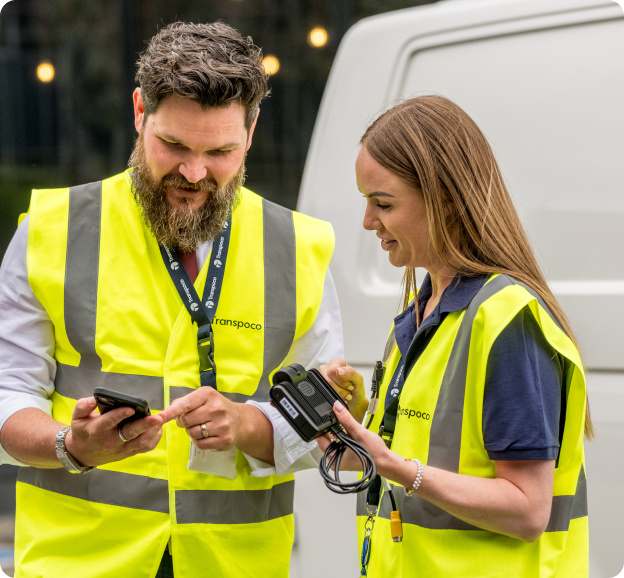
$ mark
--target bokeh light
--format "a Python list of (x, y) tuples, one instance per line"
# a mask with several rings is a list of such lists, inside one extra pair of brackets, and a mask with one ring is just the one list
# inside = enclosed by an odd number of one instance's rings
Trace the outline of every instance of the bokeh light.
[(280, 67), (280, 63), (277, 57), (272, 55), (268, 55), (263, 58), (262, 63), (266, 73), (269, 75), (273, 75), (277, 73)]
[(55, 74), (55, 70), (53, 65), (49, 62), (41, 62), (37, 68), (37, 78), (42, 82), (46, 83), (51, 82), (54, 78)]
[(327, 31), (321, 27), (316, 27), (310, 31), (308, 35), (308, 40), (309, 44), (317, 48), (322, 47), (327, 43), (328, 37)]

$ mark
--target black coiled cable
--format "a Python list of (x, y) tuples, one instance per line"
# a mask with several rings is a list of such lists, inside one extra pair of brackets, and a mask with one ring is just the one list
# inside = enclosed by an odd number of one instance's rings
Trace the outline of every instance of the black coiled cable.
[[(363, 446), (348, 436), (343, 430), (337, 428), (330, 430), (336, 437), (327, 448), (319, 464), (319, 471), (324, 480), (325, 485), (333, 492), (340, 494), (356, 493), (367, 489), (375, 478), (376, 474), (376, 467), (371, 455)], [(339, 473), (341, 461), (344, 453), (347, 449), (351, 449), (359, 459), (362, 465), (362, 478), (353, 482), (341, 482)]]

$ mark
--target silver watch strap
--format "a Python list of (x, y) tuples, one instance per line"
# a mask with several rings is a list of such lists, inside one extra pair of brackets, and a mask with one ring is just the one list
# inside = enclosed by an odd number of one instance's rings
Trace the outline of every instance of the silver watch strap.
[(95, 468), (81, 466), (70, 453), (69, 454), (66, 448), (65, 441), (66, 436), (70, 429), (70, 426), (66, 426), (57, 433), (55, 440), (55, 447), (57, 459), (58, 459), (65, 469), (71, 473), (77, 473), (82, 474), (90, 471)]

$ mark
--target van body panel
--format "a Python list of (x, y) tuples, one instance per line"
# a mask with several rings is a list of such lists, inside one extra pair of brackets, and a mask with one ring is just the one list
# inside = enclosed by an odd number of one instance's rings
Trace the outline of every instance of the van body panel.
[[(356, 189), (354, 165), (363, 131), (378, 114), (405, 97), (436, 92), (454, 100), (473, 117), (490, 142), (544, 274), (571, 321), (587, 369), (590, 404), (597, 433), (596, 441), (586, 443), (590, 517), (590, 577), (603, 578), (618, 574), (624, 565), (617, 525), (624, 516), (624, 502), (618, 489), (624, 473), (618, 454), (624, 440), (624, 188), (621, 171), (624, 148), (624, 12), (617, 3), (607, 0), (444, 0), (436, 4), (392, 12), (363, 20), (347, 32), (338, 51), (319, 110), (302, 181), (297, 210), (331, 221), (336, 233), (336, 248), (331, 267), (341, 304), (347, 361), (362, 369), (368, 382), (374, 361), (381, 358), (390, 323), (399, 309), (402, 271), (391, 266), (375, 235), (361, 228), (366, 203)], [(339, 505), (332, 501), (335, 526), (347, 538), (353, 527), (354, 500), (342, 495)], [(347, 563), (337, 575), (357, 572), (357, 552), (342, 551), (333, 564)], [(302, 529), (310, 499), (309, 494), (297, 515)], [(304, 553), (299, 541), (293, 560)], [(329, 493), (319, 482), (319, 493)]]

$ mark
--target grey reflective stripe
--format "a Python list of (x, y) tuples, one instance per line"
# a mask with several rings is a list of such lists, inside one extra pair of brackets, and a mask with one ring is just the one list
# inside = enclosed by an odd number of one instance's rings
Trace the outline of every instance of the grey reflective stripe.
[[(63, 469), (41, 469), (25, 467), (19, 469), (17, 481), (66, 496), (91, 502), (169, 514), (168, 481), (142, 476), (96, 469), (84, 475), (71, 474)], [(268, 489), (231, 491), (203, 490), (176, 490), (176, 511), (178, 523), (242, 524), (259, 523), (293, 514), (294, 481), (287, 481)]]
[(95, 339), (98, 283), (101, 210), (101, 181), (69, 188), (69, 212), (64, 295), (64, 317), (67, 336), (71, 344), (81, 355), (80, 367), (98, 371), (102, 368), (101, 360), (95, 351)]
[[(397, 506), (402, 513), (403, 522), (429, 529), (448, 530), (483, 530), (457, 518), (440, 508), (416, 495), (406, 497), (403, 488), (395, 486), (394, 496)], [(584, 468), (581, 466), (575, 495), (563, 495), (553, 496), (549, 521), (545, 532), (568, 531), (571, 519), (584, 517), (588, 516), (586, 482)], [(388, 495), (384, 492), (378, 516), (390, 520), (391, 502)], [(358, 500), (357, 507), (357, 514), (362, 517), (367, 515), (365, 500)]]
[(263, 199), (263, 219), (265, 294), (264, 340), (263, 373), (253, 398), (258, 401), (269, 401), (269, 374), (281, 364), (290, 349), (295, 335), (297, 310), (296, 295), (296, 246), (293, 216), (290, 210)]
[(294, 486), (293, 480), (275, 485), (271, 488), (262, 490), (221, 491), (207, 490), (192, 490), (176, 491), (176, 516), (178, 524), (197, 523), (220, 524), (241, 524), (260, 523), (293, 514)]
[[(425, 528), (439, 530), (481, 530), (481, 529), (459, 519), (433, 504), (415, 495), (408, 498), (403, 490), (399, 486), (399, 491), (394, 491), (394, 495), (397, 506), (401, 512), (403, 522)], [(379, 511), (378, 516), (383, 518), (390, 519), (391, 503), (387, 492), (384, 492)]]
[(586, 479), (584, 465), (582, 465), (579, 475), (576, 492), (573, 501), (571, 513), (571, 519), (574, 519), (588, 516), (588, 503)]
[[(171, 386), (170, 389), (170, 401), (172, 402), (175, 400), (183, 397), (196, 390), (193, 388), (178, 386)], [(249, 395), (237, 393), (227, 392), (220, 391), (219, 393), (228, 399), (232, 401), (240, 403), (244, 403), (250, 399), (256, 399), (255, 395)]]
[(395, 335), (395, 329), (393, 325), (385, 346), (382, 360), (385, 364), (391, 353), (396, 340)]
[(473, 323), (479, 308), (485, 301), (505, 287), (511, 284), (511, 280), (507, 276), (499, 275), (486, 284), (472, 300), (466, 311), (455, 339), (442, 381), (438, 398), (432, 421), (430, 438), (428, 464), (452, 472), (459, 472), (459, 466), (462, 426), (465, 391), (470, 343)]
[(55, 381), (55, 389), (62, 396), (76, 400), (82, 398), (92, 396), (94, 387), (103, 387), (145, 399), (151, 409), (158, 410), (164, 409), (164, 389), (162, 377), (115, 373), (96, 371), (62, 364), (57, 362), (57, 369)]
[(24, 467), (19, 470), (18, 481), (49, 491), (67, 496), (92, 502), (164, 513), (169, 513), (168, 481), (142, 476), (96, 469), (86, 474), (72, 474), (63, 469), (41, 469), (30, 467)]
[(585, 467), (581, 466), (577, 483), (576, 491), (574, 496), (568, 495), (554, 496), (553, 499), (550, 518), (545, 532), (567, 531), (571, 520), (588, 516), (588, 510), (586, 480), (584, 468)]

